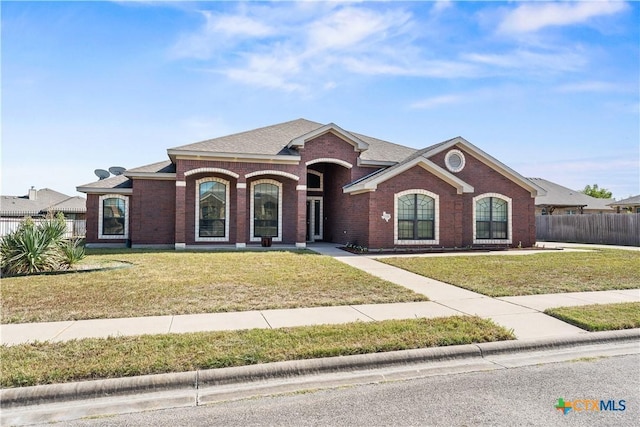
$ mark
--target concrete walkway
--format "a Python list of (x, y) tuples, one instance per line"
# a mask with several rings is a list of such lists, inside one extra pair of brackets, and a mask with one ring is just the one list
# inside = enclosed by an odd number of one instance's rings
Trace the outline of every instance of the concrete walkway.
[[(311, 248), (320, 254), (331, 256), (344, 263), (429, 297), (430, 301), (386, 304), (375, 304), (220, 313), (187, 315), (173, 315), (144, 317), (0, 325), (0, 343), (10, 345), (38, 341), (62, 341), (84, 338), (102, 338), (110, 336), (129, 336), (136, 335), (285, 327), (297, 326), (425, 317), (430, 318), (464, 314), (475, 315), (492, 320), (496, 323), (514, 331), (517, 339), (527, 339), (561, 337), (589, 333), (542, 313), (546, 308), (606, 303), (640, 301), (640, 289), (492, 298), (431, 279), (376, 261), (375, 257), (351, 254), (328, 244), (317, 244)], [(495, 252), (504, 256), (516, 254), (532, 254), (537, 251)]]

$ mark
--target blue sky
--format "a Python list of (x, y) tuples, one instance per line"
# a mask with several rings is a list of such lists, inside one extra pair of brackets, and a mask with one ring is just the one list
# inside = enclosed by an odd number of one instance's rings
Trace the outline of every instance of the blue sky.
[(302, 117), (419, 149), (459, 135), (526, 176), (544, 178), (576, 190), (593, 183), (611, 190), (617, 199), (640, 193), (640, 24), (640, 4), (636, 2), (252, 2), (1, 2), (2, 41), (2, 195), (23, 195), (31, 185), (77, 195), (74, 187), (96, 180), (92, 170), (112, 166), (135, 167), (168, 159), (165, 149)]

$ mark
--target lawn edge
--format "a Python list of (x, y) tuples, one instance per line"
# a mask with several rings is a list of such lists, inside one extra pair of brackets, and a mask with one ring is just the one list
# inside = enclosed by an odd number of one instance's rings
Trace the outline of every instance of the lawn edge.
[(279, 362), (224, 368), (107, 379), (4, 389), (0, 389), (0, 404), (3, 409), (51, 403), (154, 392), (182, 390), (191, 390), (196, 391), (202, 388), (232, 384), (253, 383), (269, 379), (298, 377), (306, 375), (337, 372), (346, 372), (427, 362), (433, 362), (460, 359), (481, 359), (489, 355), (546, 350), (606, 343), (636, 341), (640, 340), (640, 328), (622, 330), (593, 332), (568, 337), (481, 343), (396, 351)]

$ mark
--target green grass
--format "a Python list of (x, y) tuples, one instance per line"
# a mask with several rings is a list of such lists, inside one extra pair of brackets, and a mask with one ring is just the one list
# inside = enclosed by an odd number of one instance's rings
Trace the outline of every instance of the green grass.
[(42, 322), (86, 319), (170, 315), (355, 304), (424, 301), (426, 297), (363, 272), (331, 258), (306, 251), (238, 252), (218, 252), (130, 251), (95, 251), (86, 257), (84, 264), (92, 266), (131, 263), (131, 268), (67, 274), (3, 278), (0, 293), (2, 300), (2, 323)]
[(629, 303), (622, 303), (568, 307), (562, 307), (549, 309), (545, 310), (545, 313), (583, 329), (590, 331), (618, 330), (623, 329), (640, 328), (640, 302), (631, 302)]
[(430, 257), (383, 258), (379, 261), (425, 276), (493, 297), (621, 289), (640, 288), (640, 252), (621, 250), (598, 250), (590, 252), (574, 252), (552, 251), (529, 255)]
[(4, 388), (87, 380), (238, 366), (281, 361), (368, 353), (514, 339), (513, 334), (490, 321), (476, 317), (455, 316), (450, 318), (396, 320), (288, 328), (139, 336), (101, 339), (86, 339), (57, 343), (39, 343), (0, 347), (2, 370), (0, 374), (0, 386)]

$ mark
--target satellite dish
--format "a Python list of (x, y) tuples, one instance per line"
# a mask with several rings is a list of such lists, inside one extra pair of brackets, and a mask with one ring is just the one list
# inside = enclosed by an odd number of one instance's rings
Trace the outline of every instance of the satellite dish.
[(110, 175), (109, 171), (101, 169), (96, 169), (94, 172), (97, 177), (101, 180), (108, 178)]
[(114, 166), (109, 168), (109, 172), (110, 172), (114, 175), (119, 176), (117, 175), (122, 175), (125, 171), (126, 169), (122, 167), (116, 166)]

